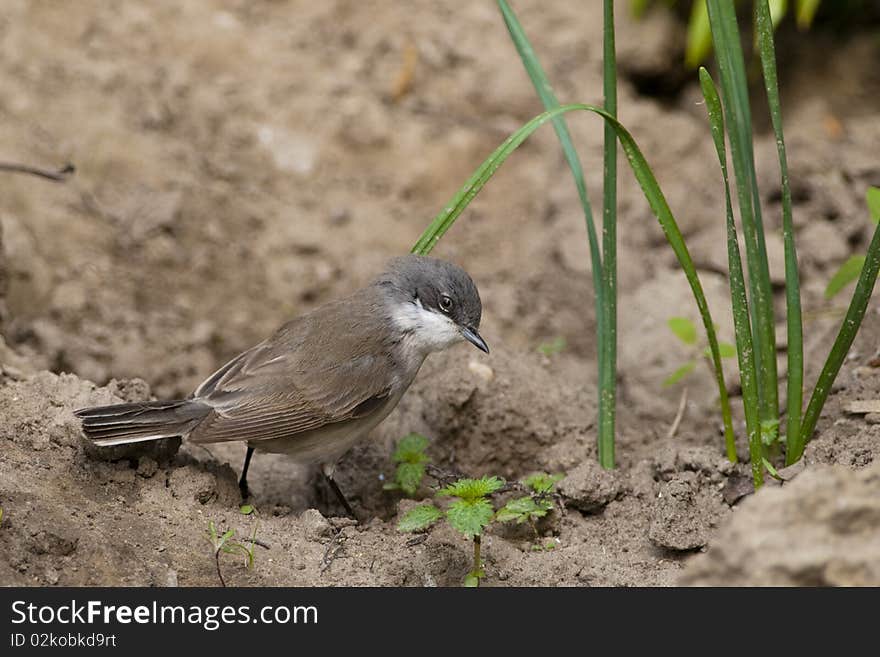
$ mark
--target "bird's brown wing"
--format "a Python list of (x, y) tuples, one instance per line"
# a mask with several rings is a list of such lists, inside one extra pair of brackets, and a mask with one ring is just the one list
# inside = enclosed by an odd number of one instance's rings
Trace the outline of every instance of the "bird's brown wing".
[(393, 392), (394, 379), (378, 307), (359, 316), (348, 312), (343, 302), (337, 302), (287, 324), (268, 340), (243, 353), (219, 369), (196, 390), (192, 396), (211, 406), (214, 410), (189, 436), (194, 442), (256, 441), (286, 438), (330, 424), (358, 418), (368, 414), (383, 404)]

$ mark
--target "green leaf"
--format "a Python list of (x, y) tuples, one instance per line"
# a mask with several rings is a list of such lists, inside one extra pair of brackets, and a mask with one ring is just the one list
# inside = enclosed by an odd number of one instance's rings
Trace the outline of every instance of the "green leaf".
[[(722, 358), (735, 358), (737, 355), (736, 347), (729, 343), (719, 342), (719, 352)], [(711, 351), (708, 347), (703, 350), (703, 354), (706, 358), (711, 357)]]
[(239, 510), (242, 515), (249, 515), (253, 514), (255, 509), (252, 505), (249, 505), (245, 504), (247, 505), (242, 505)]
[(393, 456), (394, 462), (403, 463), (422, 463), (428, 460), (424, 453), (429, 443), (428, 439), (421, 435), (416, 433), (410, 433), (399, 441)]
[(763, 465), (772, 477), (782, 482), (782, 478), (778, 472), (766, 457), (762, 459)]
[(842, 264), (834, 274), (826, 287), (824, 295), (826, 299), (831, 299), (841, 291), (849, 284), (858, 279), (865, 262), (865, 256), (859, 255), (853, 255)]
[(866, 201), (869, 211), (871, 220), (875, 223), (880, 223), (880, 188), (874, 187), (869, 187), (866, 192)]
[(400, 463), (397, 468), (396, 475), (396, 480), (400, 488), (409, 495), (415, 494), (421, 484), (425, 471), (423, 463)]
[(775, 420), (762, 420), (760, 423), (761, 439), (763, 444), (769, 447), (775, 443), (778, 439), (779, 419)]
[(695, 68), (706, 59), (712, 48), (712, 38), (707, 8), (705, 2), (701, 0), (693, 3), (687, 30), (685, 61), (686, 67)]
[(430, 503), (412, 508), (398, 523), (398, 530), (402, 532), (413, 532), (422, 530), (427, 528), (438, 520), (443, 517), (443, 512), (438, 508)]
[(696, 365), (696, 361), (690, 361), (676, 370), (665, 379), (662, 386), (670, 386), (676, 384), (695, 369)]
[(504, 486), (504, 480), (496, 476), (488, 477), (485, 476), (479, 479), (461, 479), (448, 486), (441, 489), (437, 494), (439, 496), (451, 496), (460, 498), (467, 501), (475, 501), (495, 492)]
[(798, 27), (803, 30), (808, 29), (811, 25), (816, 12), (820, 4), (820, 0), (798, 0), (796, 10), (796, 15)]
[(555, 337), (552, 341), (541, 343), (538, 348), (538, 352), (546, 356), (551, 356), (560, 353), (566, 348), (567, 344), (566, 340), (562, 337)]
[(473, 500), (459, 499), (450, 506), (447, 511), (447, 519), (450, 525), (469, 539), (482, 533), (483, 528), (491, 522), (494, 516), (494, 511), (488, 500), (480, 498)]
[(672, 317), (667, 322), (670, 329), (682, 342), (688, 345), (694, 345), (697, 341), (697, 331), (695, 325), (688, 319), (680, 317)]
[[(736, 342), (739, 347), (737, 351), (743, 395), (743, 403), (747, 432), (750, 444), (758, 448), (758, 400), (756, 386), (756, 368), (753, 357), (753, 346), (745, 284), (734, 219), (726, 153), (724, 116), (720, 99), (714, 82), (706, 69), (701, 66), (699, 73), (701, 89), (706, 105), (712, 136), (720, 166), (725, 196), (727, 243), (730, 290)], [(734, 464), (738, 460), (732, 426), (725, 421), (725, 440), (728, 459)]]
[(551, 492), (555, 486), (555, 484), (566, 476), (563, 474), (556, 474), (552, 475), (547, 473), (542, 472), (533, 474), (524, 479), (522, 483), (538, 494), (545, 494)]
[(775, 29), (779, 24), (787, 12), (788, 6), (787, 0), (769, 0), (768, 4), (771, 17), (772, 24)]
[(546, 499), (537, 501), (533, 498), (529, 496), (525, 496), (510, 501), (496, 513), (495, 519), (501, 522), (515, 521), (520, 524), (531, 518), (535, 519), (546, 516), (549, 511), (553, 508), (553, 503)]

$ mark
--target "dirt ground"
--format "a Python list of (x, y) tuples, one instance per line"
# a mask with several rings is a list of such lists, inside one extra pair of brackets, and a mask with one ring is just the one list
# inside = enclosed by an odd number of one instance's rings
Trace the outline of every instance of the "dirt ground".
[[(609, 474), (595, 466), (595, 325), (583, 215), (552, 130), (538, 132), (502, 168), (433, 253), (464, 265), (480, 287), (489, 357), (462, 346), (430, 359), (396, 412), (339, 464), (339, 482), (363, 517), (359, 525), (343, 518), (314, 475), (280, 457), (256, 454), (250, 476), (255, 516), (241, 516), (236, 478), (245, 449), (159, 445), (101, 453), (82, 439), (72, 409), (111, 401), (184, 396), (226, 359), (267, 336), (287, 319), (352, 290), (375, 275), (389, 257), (408, 251), (428, 222), (493, 148), (541, 108), (493, 3), (195, 0), (134, 3), (5, 1), (0, 11), (0, 159), (50, 167), (75, 162), (77, 174), (64, 184), (0, 174), (0, 501), (0, 585), (219, 585), (205, 530), (209, 521), (262, 539), (253, 570), (224, 555), (223, 576), (233, 585), (459, 585), (469, 568), (470, 545), (447, 528), (433, 529), (424, 539), (396, 532), (396, 517), (415, 503), (381, 487), (393, 471), (392, 444), (411, 430), (425, 434), (437, 465), (514, 480), (537, 470), (568, 473), (560, 485), (563, 505), (548, 521), (540, 551), (529, 532), (494, 528), (485, 539), (486, 585), (880, 584), (878, 421), (842, 410), (849, 400), (880, 398), (880, 369), (873, 366), (880, 334), (880, 314), (872, 305), (805, 456), (806, 473), (731, 506), (746, 467), (726, 463), (710, 374), (702, 368), (677, 387), (662, 387), (666, 376), (691, 356), (665, 326), (671, 315), (698, 319), (689, 289), (633, 177), (620, 161), (619, 469)], [(863, 252), (872, 231), (863, 200), (867, 185), (880, 185), (879, 42), (870, 31), (840, 35), (818, 28), (806, 36), (788, 30), (779, 35), (779, 61), (803, 283), (808, 379), (814, 381), (843, 313), (844, 295), (827, 302), (821, 294), (833, 270), (853, 252)], [(723, 339), (731, 340), (721, 182), (694, 75), (676, 73), (683, 27), (660, 9), (636, 24), (619, 8), (620, 115), (644, 151), (688, 240)], [(601, 3), (517, 1), (515, 7), (563, 101), (601, 102)], [(775, 146), (760, 102), (755, 105), (756, 146), (773, 276), (781, 306), (782, 248)], [(600, 208), (602, 131), (597, 119), (575, 116), (569, 120), (596, 208)], [(674, 437), (666, 437), (686, 385), (685, 415)], [(537, 347), (560, 337), (563, 351), (546, 356)], [(779, 561), (767, 560), (764, 540)]]

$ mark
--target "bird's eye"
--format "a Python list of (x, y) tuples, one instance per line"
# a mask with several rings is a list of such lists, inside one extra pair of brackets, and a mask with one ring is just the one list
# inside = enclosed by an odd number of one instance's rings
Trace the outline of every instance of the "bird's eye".
[(446, 295), (441, 295), (439, 302), (439, 306), (442, 311), (447, 313), (451, 310), (453, 303), (452, 299)]

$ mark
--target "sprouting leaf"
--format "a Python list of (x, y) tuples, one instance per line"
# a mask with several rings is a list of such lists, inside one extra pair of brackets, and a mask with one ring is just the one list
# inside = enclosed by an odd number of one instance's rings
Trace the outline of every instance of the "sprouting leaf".
[(688, 319), (680, 317), (671, 317), (667, 323), (671, 331), (685, 344), (692, 345), (697, 342), (697, 331), (695, 325)]
[(450, 506), (447, 511), (447, 519), (450, 525), (469, 539), (481, 534), (484, 527), (490, 523), (494, 516), (494, 511), (488, 500), (480, 498), (473, 500), (459, 499)]
[(558, 474), (552, 475), (542, 472), (533, 474), (523, 480), (523, 484), (532, 489), (535, 493), (544, 494), (551, 492), (557, 482), (564, 478), (565, 474)]
[(763, 464), (765, 468), (769, 473), (772, 477), (780, 481), (784, 481), (783, 477), (782, 477), (766, 457), (762, 458)]
[(866, 192), (866, 201), (869, 211), (871, 220), (875, 223), (880, 223), (880, 188), (874, 187), (869, 187)]
[(547, 342), (541, 343), (538, 348), (538, 351), (545, 356), (551, 356), (560, 353), (566, 348), (567, 343), (564, 337), (557, 337), (552, 340)]
[(673, 385), (681, 380), (695, 369), (696, 364), (694, 361), (690, 361), (676, 370), (664, 380), (663, 385), (665, 386), (669, 386)]
[[(729, 343), (719, 342), (719, 351), (721, 358), (733, 358), (737, 356), (736, 346)], [(711, 358), (711, 351), (708, 347), (704, 349), (703, 353), (707, 358)]]
[(760, 425), (761, 439), (764, 445), (769, 446), (776, 442), (778, 439), (778, 435), (779, 419), (769, 419), (767, 420), (761, 420)]
[(543, 517), (553, 508), (553, 504), (549, 499), (536, 500), (529, 496), (525, 496), (510, 501), (496, 513), (495, 519), (501, 522), (515, 521), (518, 525), (530, 519), (535, 519)]
[(461, 479), (448, 486), (445, 487), (438, 491), (437, 496), (451, 496), (460, 498), (466, 501), (476, 501), (498, 490), (504, 486), (504, 480), (496, 476), (488, 477), (485, 476), (479, 479)]
[(397, 468), (396, 473), (396, 481), (400, 489), (409, 495), (415, 494), (421, 484), (425, 470), (423, 463), (400, 463)]
[(428, 439), (421, 435), (416, 433), (410, 433), (399, 441), (393, 456), (394, 462), (403, 463), (419, 463), (427, 461), (427, 457), (424, 453), (429, 443)]
[(419, 531), (427, 528), (443, 516), (443, 512), (438, 508), (431, 504), (426, 504), (415, 507), (405, 514), (398, 524), (398, 530), (402, 532), (410, 532)]
[(842, 264), (832, 277), (827, 286), (824, 295), (826, 299), (831, 299), (850, 283), (858, 279), (865, 262), (865, 256), (861, 255), (853, 255)]
[(242, 505), (239, 510), (242, 515), (248, 515), (253, 514), (255, 509), (252, 505)]

